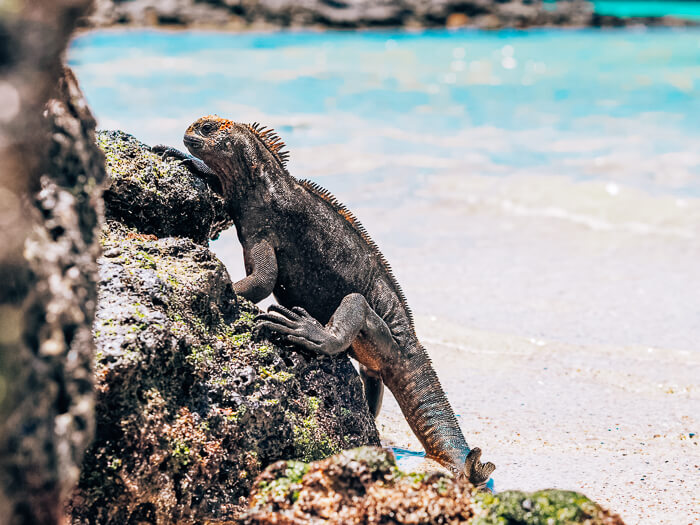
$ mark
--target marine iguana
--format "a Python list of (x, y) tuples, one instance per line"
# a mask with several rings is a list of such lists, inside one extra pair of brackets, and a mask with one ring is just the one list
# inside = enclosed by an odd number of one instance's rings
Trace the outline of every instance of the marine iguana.
[(480, 448), (470, 450), (426, 352), (416, 336), (412, 315), (405, 298), (386, 260), (355, 216), (332, 195), (314, 182), (293, 178), (286, 169), (287, 152), (283, 151), (284, 144), (274, 132), (257, 124), (248, 125), (208, 115), (196, 121), (185, 132), (184, 143), (193, 156), (162, 145), (152, 147), (154, 152), (181, 160), (193, 173), (217, 184), (217, 189), (224, 197), (244, 251), (246, 277), (234, 284), (234, 292), (256, 303), (273, 294), (278, 303), (256, 318), (258, 328), (267, 329), (314, 353), (334, 356), (346, 350), (360, 363), (360, 373), (370, 411), (376, 416), (380, 409), (384, 383), (391, 390), (411, 428), (424, 447), (427, 455), (477, 486), (485, 485), (496, 465), (480, 462)]

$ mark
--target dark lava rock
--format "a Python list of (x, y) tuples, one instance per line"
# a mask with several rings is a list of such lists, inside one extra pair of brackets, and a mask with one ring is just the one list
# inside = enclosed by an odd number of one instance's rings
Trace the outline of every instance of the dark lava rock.
[(104, 193), (107, 219), (118, 221), (129, 227), (136, 228), (140, 233), (151, 234), (158, 237), (179, 236), (188, 237), (199, 243), (207, 244), (209, 239), (217, 237), (220, 232), (233, 224), (226, 213), (222, 198), (210, 189), (204, 181), (176, 162), (162, 160), (159, 156), (151, 152), (147, 146), (128, 134), (118, 131), (100, 131), (97, 138), (99, 146), (105, 153), (109, 184)]
[[(133, 193), (138, 205), (155, 211), (140, 224), (129, 214), (128, 225), (111, 220), (103, 232), (104, 257), (100, 260), (99, 298), (94, 333), (96, 343), (97, 423), (95, 442), (86, 455), (79, 486), (70, 505), (73, 523), (106, 525), (132, 523), (183, 524), (234, 516), (247, 495), (254, 479), (266, 465), (283, 458), (319, 459), (349, 447), (380, 442), (367, 407), (359, 377), (347, 357), (332, 359), (305, 355), (260, 338), (251, 332), (257, 307), (235, 296), (226, 268), (205, 246), (186, 236), (159, 238), (151, 232), (164, 230), (151, 217), (163, 217), (169, 229), (168, 209), (159, 209), (159, 203), (176, 204), (158, 194), (161, 174), (181, 170), (177, 163), (160, 161), (132, 138), (126, 138), (124, 150), (107, 145), (108, 166), (122, 167), (134, 158), (140, 158), (134, 184), (111, 185), (114, 192), (125, 191), (109, 200), (123, 207)], [(179, 195), (186, 202), (197, 202), (197, 192), (201, 202), (215, 202), (209, 190), (194, 182), (180, 185)], [(220, 216), (212, 213), (197, 216), (199, 230), (186, 230), (202, 241), (204, 232), (216, 230)], [(101, 134), (100, 144), (105, 144), (104, 137), (124, 137), (117, 133)], [(128, 172), (118, 174), (126, 182)], [(145, 188), (139, 195), (135, 187)]]
[(397, 468), (392, 454), (379, 448), (362, 447), (343, 452), (327, 459), (309, 464), (296, 461), (280, 461), (268, 467), (256, 480), (250, 501), (250, 509), (240, 521), (246, 525), (358, 524), (373, 523), (418, 524), (522, 525), (569, 524), (604, 525), (624, 525), (619, 516), (611, 514), (584, 496), (574, 492), (551, 490), (529, 493), (510, 491), (495, 495), (473, 492), (470, 485), (443, 472), (405, 474)]

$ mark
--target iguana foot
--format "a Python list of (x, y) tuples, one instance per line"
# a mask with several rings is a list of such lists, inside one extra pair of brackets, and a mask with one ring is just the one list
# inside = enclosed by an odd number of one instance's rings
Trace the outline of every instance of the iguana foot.
[(476, 488), (480, 490), (485, 490), (489, 479), (496, 467), (492, 462), (480, 463), (481, 451), (479, 448), (473, 448), (469, 453), (466, 459), (464, 467), (460, 475), (464, 477)]
[(215, 173), (201, 160), (175, 148), (160, 144), (150, 147), (152, 152), (158, 154), (164, 159), (172, 159), (179, 160), (181, 165), (189, 170), (192, 174), (201, 178), (205, 179), (213, 191), (222, 195), (221, 183)]
[(268, 312), (257, 316), (255, 320), (257, 329), (268, 330), (280, 335), (285, 339), (315, 353), (330, 356), (338, 354), (347, 348), (347, 344), (343, 345), (342, 341), (301, 307), (294, 307), (290, 310), (284, 307), (273, 304), (268, 308)]
[(153, 153), (160, 155), (163, 159), (167, 159), (172, 158), (178, 160), (184, 160), (192, 157), (188, 154), (177, 149), (163, 144), (158, 144), (160, 145), (155, 145), (150, 148)]

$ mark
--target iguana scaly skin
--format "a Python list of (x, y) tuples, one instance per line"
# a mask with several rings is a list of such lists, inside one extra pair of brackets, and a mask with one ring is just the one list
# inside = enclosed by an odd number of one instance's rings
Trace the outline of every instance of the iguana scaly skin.
[(484, 486), (495, 467), (492, 463), (481, 464), (479, 448), (470, 450), (427, 354), (416, 336), (411, 312), (386, 260), (356, 218), (328, 192), (313, 182), (296, 180), (285, 168), (286, 153), (282, 151), (283, 143), (273, 132), (256, 125), (239, 124), (213, 115), (196, 120), (187, 130), (183, 141), (194, 157), (165, 146), (155, 146), (153, 150), (164, 155), (181, 159), (193, 172), (217, 183), (217, 188), (224, 196), (243, 248), (247, 277), (234, 284), (235, 292), (256, 303), (273, 293), (278, 303), (257, 318), (258, 327), (270, 330), (312, 352), (332, 356), (347, 350), (360, 364), (360, 371), (370, 409), (376, 416), (380, 408), (384, 382), (391, 390), (410, 426), (426, 450), (427, 456), (469, 479), (476, 486)]

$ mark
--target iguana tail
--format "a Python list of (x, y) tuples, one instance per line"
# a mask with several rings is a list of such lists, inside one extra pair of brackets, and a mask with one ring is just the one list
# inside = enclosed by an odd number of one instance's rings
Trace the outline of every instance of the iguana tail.
[(471, 450), (467, 443), (427, 353), (420, 343), (416, 342), (415, 346), (405, 353), (410, 356), (407, 363), (389, 377), (382, 377), (398, 402), (411, 428), (422, 444), (428, 457), (437, 461), (457, 474), (466, 476), (475, 486), (483, 486), (496, 466), (491, 463), (483, 464), (479, 463), (480, 449)]

